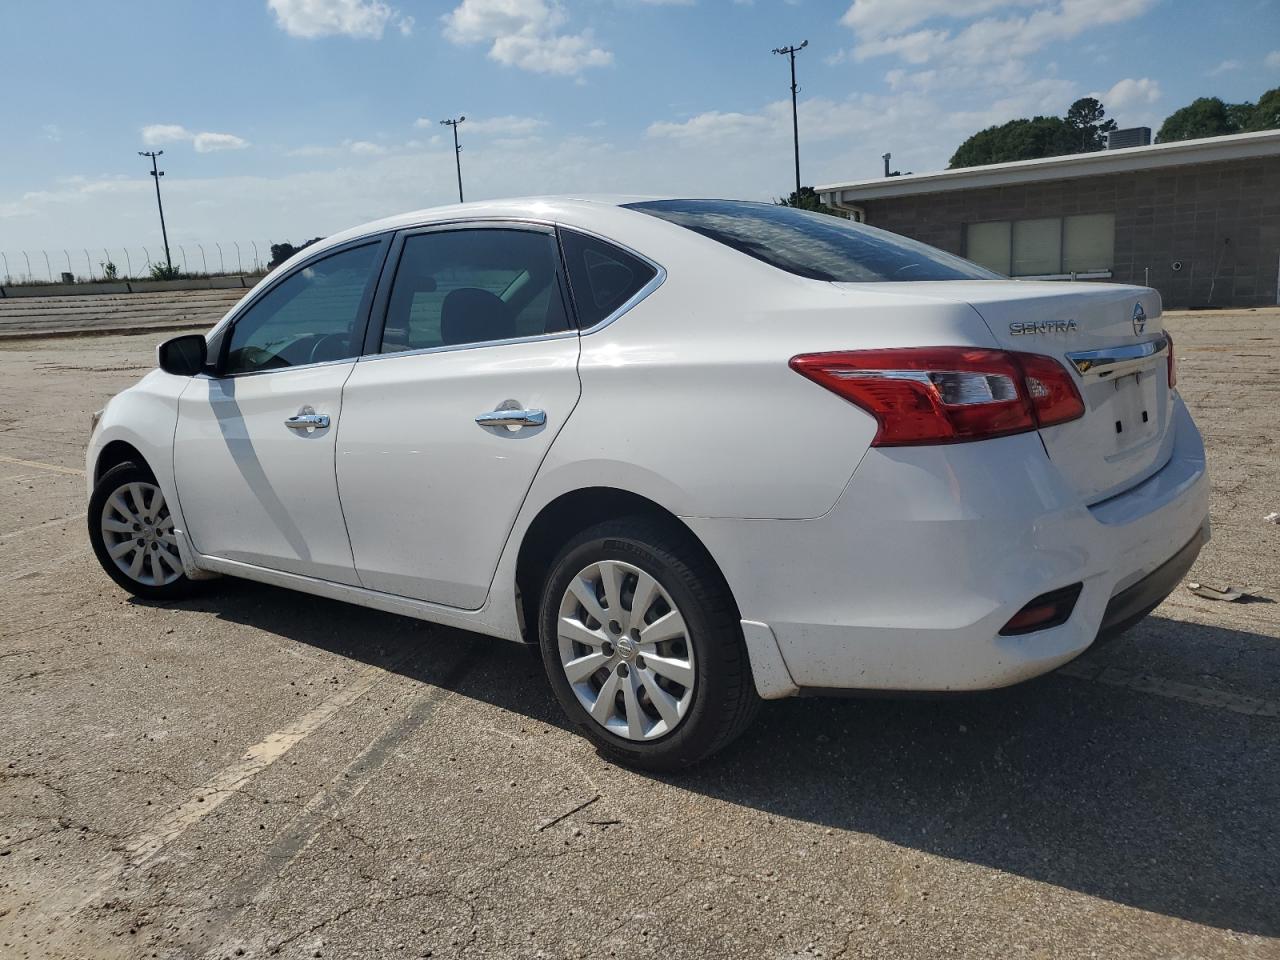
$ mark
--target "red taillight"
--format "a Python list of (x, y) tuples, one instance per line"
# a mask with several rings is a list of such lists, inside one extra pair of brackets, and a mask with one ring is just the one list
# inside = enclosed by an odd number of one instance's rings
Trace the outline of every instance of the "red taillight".
[(1084, 412), (1083, 400), (1074, 382), (1062, 364), (1048, 356), (1017, 352), (1014, 356), (1023, 369), (1025, 386), (1033, 404), (1039, 427), (1045, 427), (1079, 418)]
[(925, 347), (799, 355), (790, 361), (791, 368), (875, 416), (880, 426), (872, 445), (885, 446), (961, 442), (1024, 432), (1082, 416), (1085, 406), (1067, 370), (1051, 357), (967, 347)]
[(1168, 387), (1171, 389), (1176, 386), (1176, 364), (1174, 350), (1174, 341), (1172, 336), (1167, 330), (1163, 333), (1168, 342), (1167, 364), (1168, 374)]

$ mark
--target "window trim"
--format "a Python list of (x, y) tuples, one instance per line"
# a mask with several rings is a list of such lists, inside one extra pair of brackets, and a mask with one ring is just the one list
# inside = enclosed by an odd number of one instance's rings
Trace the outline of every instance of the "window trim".
[[(667, 277), (667, 269), (651, 258), (624, 243), (591, 230), (572, 225), (556, 224), (557, 242), (575, 323), (578, 327), (580, 335), (587, 336), (598, 332), (622, 317), (662, 286)], [(581, 328), (576, 301), (572, 299), (572, 290), (567, 277), (567, 264), (561, 239), (562, 232), (573, 232), (616, 248), (650, 266), (655, 272), (654, 276), (625, 302), (621, 304), (611, 313), (591, 327)]]
[(355, 342), (362, 345), (366, 342), (371, 307), (385, 271), (388, 249), (391, 238), (391, 233), (367, 235), (322, 249), (272, 280), (270, 284), (260, 284), (221, 322), (206, 337), (207, 342), (217, 338), (217, 357), (209, 370), (200, 376), (221, 380), (281, 373), (302, 369), (308, 369), (357, 361), (361, 355), (359, 351), (350, 357), (262, 370), (224, 373), (231, 340), (230, 333), (239, 322), (261, 299), (301, 271), (328, 257), (366, 246), (376, 245), (372, 283), (367, 283), (358, 306), (353, 336)]
[[(564, 263), (555, 234), (555, 224), (545, 220), (514, 218), (508, 219), (488, 217), (474, 220), (450, 220), (403, 228), (395, 232), (371, 306), (369, 323), (366, 328), (363, 353), (356, 359), (361, 362), (435, 354), (513, 344), (560, 339), (578, 336), (577, 320), (567, 288)], [(453, 232), (473, 229), (504, 229), (547, 234), (556, 240), (556, 281), (559, 286), (569, 325), (565, 330), (519, 337), (460, 344), (451, 344), (387, 353), (380, 352), (391, 292), (403, 253), (406, 240), (411, 237), (430, 233)]]

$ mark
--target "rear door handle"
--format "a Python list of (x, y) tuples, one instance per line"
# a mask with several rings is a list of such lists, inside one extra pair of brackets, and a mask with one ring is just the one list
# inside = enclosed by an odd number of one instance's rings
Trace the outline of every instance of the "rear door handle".
[(289, 429), (311, 431), (317, 429), (322, 429), (330, 427), (330, 418), (327, 414), (301, 414), (287, 418), (284, 422)]
[(539, 409), (500, 409), (481, 414), (475, 417), (475, 423), (486, 427), (509, 426), (543, 426), (546, 422), (546, 415), (544, 411)]

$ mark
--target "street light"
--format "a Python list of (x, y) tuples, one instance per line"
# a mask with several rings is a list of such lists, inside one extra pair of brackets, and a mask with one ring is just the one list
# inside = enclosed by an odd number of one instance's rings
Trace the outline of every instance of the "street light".
[(461, 148), (458, 141), (458, 125), (466, 120), (465, 114), (455, 119), (446, 119), (439, 122), (443, 125), (448, 125), (452, 127), (455, 152), (455, 157), (457, 173), (459, 203), (464, 202), (460, 163), (460, 154)]
[(166, 258), (167, 271), (172, 274), (172, 265), (164, 218), (159, 182), (159, 178), (165, 175), (163, 171), (158, 170), (157, 161), (158, 156), (163, 155), (162, 151), (139, 151), (138, 155), (151, 158), (153, 167), (151, 174), (155, 180), (155, 188)]
[(801, 187), (799, 157), (798, 131), (797, 90), (795, 60), (795, 54), (808, 46), (809, 41), (805, 40), (798, 46), (789, 46), (781, 48), (775, 48), (772, 52), (778, 55), (788, 55), (790, 60), (791, 82), (791, 90), (793, 110), (793, 129), (795, 164), (795, 181), (796, 201), (799, 202), (799, 196)]

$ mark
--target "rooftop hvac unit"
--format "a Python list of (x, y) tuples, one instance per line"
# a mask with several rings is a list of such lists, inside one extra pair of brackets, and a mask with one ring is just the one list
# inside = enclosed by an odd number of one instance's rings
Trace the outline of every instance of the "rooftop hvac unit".
[(1107, 136), (1107, 149), (1111, 150), (1151, 145), (1152, 141), (1152, 132), (1150, 127), (1135, 127), (1112, 131)]

